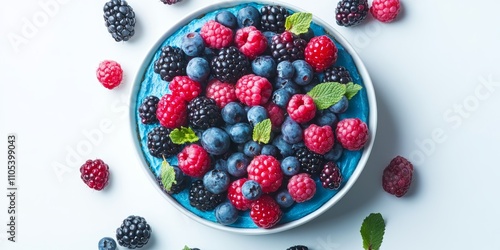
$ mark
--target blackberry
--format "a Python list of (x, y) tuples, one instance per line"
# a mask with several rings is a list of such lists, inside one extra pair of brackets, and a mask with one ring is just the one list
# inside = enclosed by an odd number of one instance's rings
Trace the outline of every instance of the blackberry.
[(185, 71), (188, 61), (184, 52), (180, 48), (168, 46), (163, 47), (159, 58), (155, 61), (154, 66), (154, 72), (160, 74), (161, 78), (166, 81), (171, 81), (175, 76), (186, 75), (186, 71)]
[(147, 146), (151, 155), (155, 157), (161, 158), (170, 156), (175, 155), (181, 150), (181, 146), (173, 143), (169, 136), (172, 130), (162, 126), (158, 126), (148, 133), (147, 140)]
[(151, 95), (152, 96), (147, 96), (143, 101), (138, 110), (141, 121), (144, 124), (150, 124), (158, 122), (158, 120), (156, 116), (156, 112), (159, 100), (159, 98), (155, 96)]
[(147, 244), (150, 238), (152, 230), (150, 226), (147, 222), (143, 217), (131, 215), (124, 220), (120, 227), (116, 229), (116, 238), (119, 245), (127, 248), (132, 249), (140, 248)]
[(304, 60), (304, 51), (307, 44), (306, 40), (296, 36), (290, 32), (286, 31), (282, 33), (277, 35), (272, 38), (271, 46), (270, 47), (272, 56), (276, 59), (277, 63), (281, 62), (286, 60), (291, 62), (300, 59)]
[(260, 9), (261, 15), (261, 27), (262, 31), (272, 31), (277, 33), (281, 33), (285, 31), (285, 20), (289, 14), (286, 8), (281, 6), (277, 6), (267, 5), (269, 6), (264, 6)]
[(175, 184), (172, 185), (170, 190), (168, 191), (165, 189), (161, 180), (161, 176), (158, 176), (156, 179), (162, 190), (168, 194), (177, 194), (189, 186), (190, 182), (190, 177), (186, 175), (176, 166), (174, 166), (175, 176)]
[(308, 250), (308, 247), (301, 245), (297, 245), (287, 248), (287, 250)]
[(340, 172), (340, 170), (335, 162), (330, 161), (325, 164), (321, 172), (319, 177), (321, 181), (324, 188), (333, 189), (337, 189), (339, 188), (342, 181), (342, 176)]
[(189, 191), (189, 199), (190, 205), (202, 211), (209, 211), (214, 209), (221, 203), (226, 199), (226, 194), (225, 192), (218, 194), (214, 194), (207, 190), (204, 185), (202, 180), (200, 179), (192, 183), (192, 185)]
[(336, 22), (338, 25), (347, 27), (354, 26), (362, 22), (366, 18), (369, 8), (367, 0), (340, 0), (338, 3), (335, 11), (336, 15)]
[(188, 112), (188, 122), (191, 128), (196, 129), (207, 129), (211, 127), (215, 127), (222, 123), (222, 118), (220, 109), (216, 104), (215, 100), (204, 96), (199, 96), (189, 102), (187, 106)]
[(129, 40), (135, 33), (135, 13), (130, 5), (126, 1), (122, 0), (111, 0), (106, 2), (103, 8), (104, 14), (105, 25), (108, 31), (117, 42)]
[(236, 83), (237, 80), (250, 72), (251, 66), (249, 59), (235, 47), (231, 45), (231, 47), (221, 49), (217, 54), (211, 61), (211, 71), (214, 77), (219, 80), (223, 82), (230, 83)]
[(172, 5), (182, 1), (183, 0), (161, 0), (161, 2), (165, 4)]
[(324, 71), (324, 77), (323, 82), (338, 82), (343, 84), (347, 84), (348, 82), (352, 82), (352, 79), (349, 72), (345, 67), (339, 66), (331, 66)]
[(302, 147), (304, 148), (299, 148), (295, 153), (295, 155), (299, 161), (300, 163), (301, 172), (303, 172), (308, 173), (312, 175), (316, 175), (319, 174), (322, 169), (324, 160), (324, 158), (322, 155), (315, 153), (311, 151), (306, 147)]

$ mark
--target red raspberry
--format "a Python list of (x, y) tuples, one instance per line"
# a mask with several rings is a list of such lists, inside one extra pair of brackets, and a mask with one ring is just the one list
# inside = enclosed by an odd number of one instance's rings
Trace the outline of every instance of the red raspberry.
[(272, 102), (270, 102), (265, 105), (266, 110), (271, 121), (273, 129), (279, 129), (283, 122), (284, 122), (285, 116), (285, 111), (279, 107), (279, 106)]
[(237, 100), (234, 84), (225, 83), (220, 81), (216, 79), (212, 79), (208, 84), (208, 85), (206, 89), (206, 95), (207, 97), (215, 100), (218, 107), (222, 109), (225, 106), (229, 103)]
[(305, 61), (311, 65), (316, 72), (321, 72), (335, 63), (337, 59), (337, 48), (333, 41), (326, 35), (321, 35), (323, 36), (318, 36), (311, 39), (308, 43), (305, 49)]
[(259, 30), (253, 26), (248, 26), (237, 30), (235, 37), (235, 43), (239, 50), (250, 59), (252, 60), (265, 51), (267, 47), (267, 40), (263, 33)]
[(293, 200), (299, 203), (304, 202), (311, 199), (315, 195), (316, 191), (316, 184), (309, 174), (305, 173), (300, 173), (291, 177), (287, 185), (288, 192), (289, 192)]
[(184, 100), (188, 102), (190, 101), (199, 95), (202, 91), (201, 86), (199, 82), (193, 80), (187, 76), (175, 76), (171, 82), (169, 84), (169, 88), (171, 91), (172, 95), (178, 96), (182, 98)]
[(252, 202), (252, 201), (247, 199), (243, 197), (241, 190), (241, 189), (243, 185), (247, 180), (246, 178), (242, 178), (232, 182), (229, 187), (227, 193), (228, 191), (228, 198), (232, 205), (237, 209), (243, 211), (250, 209)]
[(400, 197), (404, 196), (407, 192), (409, 188), (412, 181), (413, 165), (405, 158), (400, 156), (396, 156), (389, 164), (384, 170), (383, 174), (382, 183), (384, 190), (390, 194)]
[(268, 102), (271, 96), (272, 92), (272, 86), (270, 82), (266, 78), (252, 74), (249, 74), (242, 77), (238, 80), (236, 84), (236, 88), (235, 92), (238, 99), (244, 104), (248, 106), (264, 105)]
[(109, 177), (109, 169), (108, 165), (104, 163), (100, 158), (95, 160), (87, 160), (80, 168), (81, 178), (84, 182), (86, 184), (91, 188), (97, 190), (101, 190), (107, 185)]
[(358, 118), (347, 118), (338, 122), (336, 132), (337, 139), (345, 149), (353, 151), (362, 149), (369, 138), (368, 128), (366, 124)]
[(283, 179), (283, 175), (282, 171), (280, 167), (280, 163), (277, 159), (272, 156), (268, 155), (259, 155), (254, 157), (247, 168), (248, 175), (248, 179), (258, 182), (261, 186), (264, 193), (270, 193), (275, 191), (281, 186)]
[(173, 129), (187, 124), (187, 105), (185, 101), (180, 97), (169, 94), (165, 94), (159, 101), (156, 113), (158, 119), (161, 125), (167, 128)]
[(206, 150), (201, 146), (197, 144), (192, 144), (187, 146), (177, 155), (178, 159), (178, 167), (182, 170), (184, 174), (195, 178), (199, 178), (203, 177), (206, 172), (210, 169), (210, 157)]
[(391, 22), (396, 18), (399, 13), (401, 8), (400, 1), (398, 0), (373, 0), (372, 4), (370, 8), (370, 12), (374, 18), (382, 22), (386, 23)]
[(319, 126), (315, 124), (311, 124), (311, 125), (307, 127), (304, 131), (304, 142), (307, 148), (312, 151), (319, 154), (324, 154), (331, 150), (334, 144), (334, 134), (331, 126), (327, 125), (323, 126)]
[(281, 220), (283, 213), (280, 208), (277, 202), (269, 195), (265, 194), (256, 200), (252, 205), (250, 213), (250, 217), (257, 226), (261, 228), (270, 228), (277, 224)]
[(315, 104), (313, 100), (310, 96), (303, 94), (294, 94), (288, 103), (287, 107), (287, 111), (290, 117), (295, 121), (299, 123), (305, 123), (313, 119), (316, 113), (316, 108)]
[(229, 28), (215, 21), (210, 20), (201, 27), (200, 34), (201, 36), (209, 48), (220, 49), (230, 46), (233, 39), (233, 31)]
[(117, 62), (110, 60), (106, 60), (102, 62), (99, 65), (98, 69), (96, 71), (96, 75), (98, 80), (102, 85), (108, 89), (112, 89), (116, 87), (121, 83), (123, 75), (123, 71), (121, 67)]

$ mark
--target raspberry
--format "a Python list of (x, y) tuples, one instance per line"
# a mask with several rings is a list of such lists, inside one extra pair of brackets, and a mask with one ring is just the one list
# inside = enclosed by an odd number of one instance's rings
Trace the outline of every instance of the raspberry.
[(87, 160), (80, 168), (81, 178), (84, 182), (86, 184), (91, 188), (97, 190), (102, 190), (107, 184), (109, 177), (109, 169), (108, 165), (104, 163), (100, 158), (95, 160)]
[(252, 74), (251, 74), (240, 77), (236, 84), (236, 88), (235, 92), (238, 99), (245, 105), (250, 106), (263, 105), (267, 103), (271, 96), (272, 92), (272, 86), (270, 82), (266, 78)]
[(262, 54), (267, 48), (267, 40), (261, 31), (257, 29), (253, 26), (248, 26), (237, 30), (235, 37), (235, 43), (239, 50), (251, 60), (255, 59), (258, 55)]
[(236, 180), (231, 183), (228, 189), (228, 198), (232, 205), (237, 209), (243, 211), (250, 209), (252, 202), (252, 201), (247, 199), (243, 197), (242, 193), (242, 189), (241, 191), (243, 185), (247, 180), (246, 178), (242, 178)]
[(335, 190), (339, 188), (341, 184), (342, 180), (342, 176), (340, 170), (335, 162), (327, 162), (323, 168), (320, 175), (320, 179), (324, 188), (333, 189)]
[(387, 192), (398, 197), (404, 196), (407, 192), (410, 186), (412, 180), (413, 170), (413, 165), (408, 160), (401, 156), (396, 156), (383, 171), (383, 176), (382, 181), (383, 189)]
[(199, 95), (202, 91), (201, 86), (199, 82), (193, 80), (187, 76), (175, 76), (169, 84), (169, 89), (171, 90), (171, 94), (179, 97), (188, 102), (190, 101)]
[(178, 159), (178, 167), (187, 175), (196, 178), (201, 178), (210, 168), (210, 156), (204, 148), (197, 144), (192, 144), (187, 146), (177, 155)]
[(315, 124), (312, 124), (304, 130), (304, 142), (307, 148), (316, 153), (320, 154), (324, 154), (331, 150), (333, 146), (334, 142), (334, 136), (333, 131), (331, 126), (327, 125), (323, 126), (319, 126)]
[(288, 192), (289, 192), (293, 200), (299, 203), (304, 202), (311, 199), (315, 195), (316, 191), (316, 185), (314, 181), (309, 174), (305, 173), (301, 173), (295, 175), (291, 177), (287, 185)]
[(207, 97), (215, 100), (218, 107), (222, 109), (224, 107), (229, 103), (232, 102), (236, 101), (237, 99), (235, 91), (235, 86), (232, 84), (222, 82), (216, 79), (212, 79), (208, 84), (206, 88), (206, 95)]
[(264, 107), (266, 108), (267, 112), (272, 124), (273, 129), (275, 129), (275, 130), (280, 128), (285, 119), (285, 111), (279, 107), (279, 106), (272, 102), (268, 102)]
[(370, 8), (370, 12), (374, 18), (382, 22), (386, 23), (391, 22), (396, 18), (400, 11), (401, 6), (399, 0), (374, 0)]
[(313, 100), (310, 96), (303, 94), (294, 94), (289, 101), (287, 107), (287, 111), (290, 117), (295, 121), (299, 123), (304, 123), (309, 121), (315, 117), (316, 111), (316, 107)]
[(215, 21), (210, 20), (201, 27), (200, 34), (201, 36), (209, 48), (220, 49), (230, 46), (233, 39), (233, 31), (229, 28)]
[(120, 64), (114, 61), (110, 60), (105, 60), (100, 63), (98, 68), (96, 71), (96, 75), (98, 80), (102, 85), (108, 89), (112, 89), (116, 87), (121, 83), (123, 75), (123, 71), (121, 68)]
[(172, 129), (185, 125), (186, 125), (187, 121), (187, 106), (185, 101), (180, 97), (169, 94), (165, 94), (159, 101), (156, 114), (159, 121), (162, 126)]
[(305, 61), (311, 65), (316, 72), (321, 72), (335, 63), (337, 59), (337, 48), (332, 40), (326, 35), (315, 37), (310, 40), (307, 45), (304, 52), (305, 56)]
[(277, 224), (281, 220), (283, 213), (277, 203), (271, 196), (267, 195), (263, 195), (253, 203), (251, 208), (250, 215), (251, 218), (256, 225), (261, 228), (270, 228)]
[(254, 157), (247, 168), (248, 175), (248, 179), (258, 182), (261, 186), (264, 193), (270, 193), (275, 191), (281, 186), (283, 179), (283, 174), (280, 166), (280, 162), (272, 156), (266, 155), (259, 155)]
[(369, 135), (368, 128), (366, 124), (358, 118), (346, 118), (342, 120), (337, 124), (336, 133), (337, 139), (345, 149), (353, 151), (363, 148), (368, 139)]

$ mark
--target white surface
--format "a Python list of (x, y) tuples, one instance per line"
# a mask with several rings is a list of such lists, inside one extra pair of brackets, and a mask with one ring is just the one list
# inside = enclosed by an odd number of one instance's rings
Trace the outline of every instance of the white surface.
[[(198, 8), (217, 1), (186, 0), (176, 6), (165, 6), (156, 0), (145, 1), (129, 0), (137, 15), (137, 33), (131, 41), (117, 44), (107, 32), (102, 21), (102, 6), (105, 1), (89, 1), (59, 0), (49, 12), (40, 4), (56, 0), (2, 1), (0, 35), (1, 60), (0, 109), (0, 149), (5, 150), (1, 158), (0, 187), (6, 191), (6, 134), (13, 132), (18, 135), (18, 227), (16, 243), (6, 242), (7, 197), (2, 194), (0, 201), (0, 249), (96, 249), (98, 240), (104, 236), (114, 236), (114, 230), (127, 215), (134, 214), (144, 216), (153, 227), (153, 237), (147, 249), (181, 249), (185, 244), (205, 250), (216, 249), (284, 249), (295, 244), (304, 244), (315, 250), (348, 249), (363, 249), (359, 229), (363, 218), (372, 212), (381, 212), (388, 223), (382, 249), (496, 249), (494, 239), (500, 232), (496, 198), (500, 189), (498, 161), (500, 86), (499, 62), (500, 18), (497, 14), (500, 2), (491, 0), (465, 1), (403, 1), (404, 11), (399, 20), (391, 24), (381, 24), (371, 18), (357, 28), (337, 28), (357, 50), (370, 73), (376, 89), (379, 114), (377, 137), (372, 154), (364, 171), (349, 193), (332, 209), (313, 221), (290, 231), (264, 236), (246, 236), (217, 231), (192, 221), (170, 206), (153, 187), (141, 169), (129, 135), (128, 102), (133, 80), (140, 64), (149, 49), (175, 21)], [(400, 154), (415, 162), (414, 184), (407, 196), (399, 199), (385, 193), (381, 186), (382, 170), (394, 156)], [(93, 191), (83, 185), (79, 177), (78, 167), (84, 159), (98, 157), (106, 161), (113, 170), (110, 186), (101, 192)], [(113, 59), (121, 63), (126, 75), (123, 85), (111, 92), (97, 83), (94, 73), (98, 63), (105, 59)], [(310, 11), (316, 16), (336, 27), (334, 15), (336, 0), (314, 5), (309, 1), (290, 0), (291, 4)], [(13, 46), (9, 39), (14, 34), (24, 38), (18, 46)], [(58, 176), (53, 166), (66, 166), (67, 171)], [(26, 28), (28, 22), (35, 24), (35, 29)]]

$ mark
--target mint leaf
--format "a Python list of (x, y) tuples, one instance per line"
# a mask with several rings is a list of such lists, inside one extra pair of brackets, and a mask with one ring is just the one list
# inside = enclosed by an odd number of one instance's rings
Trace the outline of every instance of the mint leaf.
[(336, 82), (328, 82), (322, 83), (317, 85), (306, 94), (311, 97), (314, 101), (317, 109), (321, 110), (326, 109), (341, 100), (342, 96), (346, 93), (346, 85)]
[(178, 144), (192, 143), (198, 141), (199, 139), (193, 130), (189, 127), (181, 127), (180, 129), (178, 128), (174, 129), (169, 135), (173, 143)]
[(182, 250), (191, 250), (191, 248), (189, 248), (186, 244)]
[(358, 91), (362, 89), (362, 86), (358, 84), (354, 84), (353, 82), (350, 82), (346, 84), (346, 94), (345, 92), (346, 97), (350, 100), (353, 97), (358, 93)]
[(312, 21), (312, 14), (310, 13), (305, 13), (297, 12), (287, 17), (285, 23), (285, 29), (295, 34), (295, 35), (299, 35), (307, 32), (309, 28)]
[(258, 123), (254, 126), (253, 133), (252, 137), (254, 141), (261, 143), (267, 144), (269, 142), (272, 126), (271, 120), (268, 118)]
[(173, 167), (167, 162), (165, 158), (164, 157), (161, 167), (160, 172), (160, 176), (162, 184), (166, 191), (168, 192), (170, 191), (173, 184), (176, 184), (175, 175), (175, 171)]
[(360, 231), (363, 241), (363, 246), (365, 250), (378, 250), (382, 243), (385, 230), (385, 223), (383, 218), (380, 213), (372, 213), (365, 218), (362, 224)]

